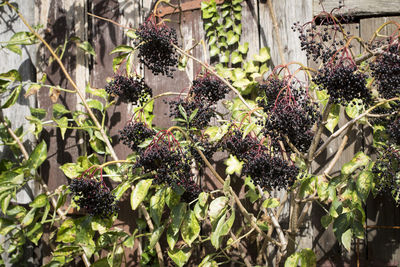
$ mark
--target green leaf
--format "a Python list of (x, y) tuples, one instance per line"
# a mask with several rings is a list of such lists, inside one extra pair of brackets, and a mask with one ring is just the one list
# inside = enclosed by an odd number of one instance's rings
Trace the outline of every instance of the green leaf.
[(222, 212), (227, 208), (228, 198), (224, 196), (222, 196), (213, 200), (210, 204), (209, 214), (211, 222), (212, 222), (219, 217)]
[(22, 56), (22, 50), (18, 45), (14, 45), (8, 44), (10, 45), (5, 46), (6, 48), (15, 53), (21, 56)]
[(329, 214), (322, 216), (321, 219), (321, 224), (326, 230), (328, 226), (329, 226), (333, 219)]
[(21, 31), (16, 33), (10, 38), (9, 43), (12, 45), (30, 45), (35, 43), (36, 42), (36, 38), (32, 33), (28, 32)]
[(235, 32), (240, 40), (240, 36), (242, 32), (242, 24), (235, 24), (234, 26), (233, 24), (233, 28), (234, 34)]
[(270, 199), (266, 199), (263, 203), (262, 206), (265, 208), (273, 208), (278, 207), (280, 203), (278, 199), (276, 198), (268, 198)]
[(232, 30), (227, 33), (227, 44), (230, 45), (235, 45), (233, 44), (238, 43), (239, 39), (239, 35), (234, 32), (235, 31), (232, 31)]
[(136, 35), (136, 31), (134, 30), (128, 30), (126, 33), (127, 36), (132, 39), (136, 39), (139, 37)]
[(157, 227), (160, 225), (161, 219), (165, 204), (165, 188), (162, 188), (158, 190), (155, 195), (151, 197), (150, 202), (150, 215), (154, 222)]
[(231, 60), (232, 64), (237, 64), (242, 62), (243, 60), (242, 55), (237, 51), (233, 51), (235, 52), (232, 52), (231, 56)]
[(151, 179), (145, 179), (147, 180), (142, 180), (137, 184), (135, 188), (132, 192), (131, 197), (131, 204), (132, 210), (136, 210), (137, 208), (144, 199), (146, 196), (151, 185), (153, 180)]
[(4, 214), (6, 214), (6, 213), (8, 209), (8, 207), (13, 195), (12, 194), (12, 193), (6, 191), (5, 193), (6, 195), (5, 197), (1, 199), (1, 209)]
[(358, 176), (356, 182), (356, 186), (358, 194), (363, 202), (366, 203), (369, 193), (372, 187), (373, 181), (373, 177), (374, 179), (372, 172), (368, 171), (362, 171)]
[(256, 189), (254, 184), (249, 176), (248, 175), (245, 179), (245, 184), (248, 188), (247, 192), (246, 193), (246, 197), (253, 203), (261, 197), (259, 193)]
[(122, 52), (126, 53), (129, 53), (135, 50), (133, 47), (126, 45), (122, 45), (115, 47), (110, 53), (110, 55), (116, 53)]
[(174, 234), (172, 229), (171, 226), (167, 229), (167, 234), (166, 236), (168, 245), (170, 250), (173, 250), (177, 241), (178, 241), (179, 235), (178, 233)]
[(230, 56), (230, 52), (228, 51), (226, 51), (220, 55), (220, 62), (223, 63), (228, 63), (229, 61)]
[(84, 51), (84, 52), (94, 56), (96, 56), (95, 50), (94, 49), (91, 44), (87, 41), (82, 41), (84, 42), (79, 42), (77, 45), (78, 47)]
[(172, 208), (171, 213), (171, 217), (172, 221), (170, 226), (172, 231), (173, 235), (175, 235), (178, 233), (185, 215), (186, 213), (187, 207), (186, 203), (180, 203), (180, 204)]
[(65, 134), (68, 127), (68, 118), (66, 117), (62, 117), (59, 119), (54, 119), (54, 120), (57, 124), (60, 130), (62, 139), (64, 140)]
[(341, 242), (346, 249), (350, 252), (351, 250), (352, 233), (352, 230), (351, 228), (349, 229), (342, 234), (341, 238)]
[(79, 164), (73, 163), (67, 163), (61, 166), (60, 167), (60, 168), (67, 177), (71, 179), (78, 177), (85, 169), (80, 166)]
[(308, 248), (304, 248), (300, 253), (301, 263), (301, 267), (316, 267), (316, 258), (315, 253), (310, 249)]
[(71, 243), (75, 241), (76, 235), (76, 226), (73, 219), (66, 219), (59, 228), (57, 232), (57, 235), (56, 242)]
[(300, 253), (295, 253), (291, 255), (286, 259), (284, 267), (297, 267), (300, 260)]
[(32, 208), (25, 216), (22, 221), (21, 224), (24, 228), (25, 227), (29, 225), (33, 222), (35, 216), (36, 210), (36, 208)]
[(86, 86), (86, 90), (85, 88), (86, 93), (89, 93), (95, 96), (97, 96), (106, 100), (108, 96), (107, 91), (106, 93), (105, 89), (93, 88), (92, 89), (89, 83)]
[(363, 166), (366, 166), (370, 161), (370, 157), (365, 154), (361, 151), (357, 153), (356, 154), (350, 162), (346, 163), (342, 166), (341, 173), (344, 175), (348, 175), (352, 173), (357, 169)]
[(270, 49), (266, 47), (262, 47), (264, 48), (261, 48), (258, 55), (254, 55), (254, 60), (259, 62), (263, 63), (269, 60), (270, 58), (270, 53), (269, 51)]
[(183, 240), (184, 240), (190, 247), (193, 242), (199, 235), (200, 233), (200, 226), (198, 221), (193, 211), (190, 210), (190, 211), (186, 213), (185, 219), (183, 221), (181, 229), (181, 235)]
[(129, 54), (130, 53), (126, 53), (122, 54), (118, 56), (113, 59), (113, 70), (115, 73), (121, 64)]
[(218, 55), (219, 55), (220, 50), (219, 49), (216, 45), (211, 45), (210, 48), (210, 57), (214, 57)]
[(229, 231), (233, 224), (235, 218), (235, 214), (234, 209), (229, 219), (225, 221), (226, 215), (226, 213), (220, 218), (214, 231), (212, 232), (210, 237), (212, 245), (217, 249), (219, 249), (220, 245), (221, 245), (222, 237), (226, 235)]
[(233, 23), (233, 21), (230, 17), (226, 17), (228, 18), (225, 18), (225, 22), (224, 25), (223, 25), (226, 30), (232, 27)]
[(57, 119), (58, 119), (65, 115), (70, 113), (71, 112), (67, 109), (66, 109), (64, 105), (57, 103), (53, 105), (53, 117)]
[(17, 100), (22, 89), (22, 85), (18, 85), (9, 96), (8, 98), (2, 106), (1, 108), (4, 109), (8, 108), (15, 104)]
[(183, 267), (185, 264), (189, 259), (191, 255), (191, 250), (188, 248), (185, 248), (181, 249), (176, 249), (170, 250), (169, 248), (168, 253), (169, 257), (171, 258), (178, 267)]
[(325, 126), (331, 133), (333, 133), (335, 128), (337, 125), (339, 121), (340, 105), (338, 104), (333, 104), (330, 111), (328, 115), (327, 122)]
[(225, 165), (227, 165), (226, 172), (227, 174), (231, 175), (234, 173), (238, 176), (240, 176), (244, 162), (238, 160), (237, 157), (231, 154), (230, 154), (229, 158), (224, 161)]
[(150, 242), (149, 247), (151, 249), (153, 249), (156, 244), (160, 238), (162, 234), (164, 231), (164, 225), (162, 225), (153, 231), (153, 232), (150, 238)]
[(242, 45), (239, 45), (238, 50), (241, 54), (247, 54), (249, 48), (249, 44), (250, 43), (246, 42)]
[(27, 238), (31, 241), (37, 246), (40, 239), (43, 233), (43, 226), (42, 224), (38, 222), (30, 229), (29, 230), (26, 234)]
[(93, 99), (87, 99), (87, 103), (90, 108), (93, 109), (93, 108), (99, 110), (101, 112), (103, 112), (104, 108), (103, 103), (100, 102), (100, 101)]
[(114, 188), (112, 192), (113, 192), (114, 195), (116, 200), (119, 200), (126, 191), (131, 186), (129, 182), (128, 181), (124, 181), (124, 182), (119, 184), (116, 188)]
[(45, 109), (39, 108), (34, 108), (30, 107), (30, 111), (31, 115), (40, 120), (44, 119), (47, 113)]
[(12, 82), (18, 81), (21, 82), (22, 80), (21, 76), (17, 70), (15, 69), (13, 69), (7, 72), (3, 73), (0, 74), (0, 79), (4, 79), (8, 80)]
[(31, 154), (27, 162), (27, 166), (28, 166), (32, 169), (36, 169), (46, 160), (47, 156), (47, 145), (45, 141), (46, 140), (42, 140), (35, 148), (33, 152)]
[(32, 203), (29, 204), (30, 207), (37, 208), (41, 208), (47, 205), (48, 201), (48, 198), (46, 194), (41, 194), (37, 196)]
[(78, 244), (83, 250), (88, 257), (89, 258), (92, 256), (95, 251), (95, 245), (93, 237), (94, 237), (94, 231), (92, 230), (91, 223), (91, 216), (81, 218), (79, 221), (75, 221), (76, 229), (76, 244)]

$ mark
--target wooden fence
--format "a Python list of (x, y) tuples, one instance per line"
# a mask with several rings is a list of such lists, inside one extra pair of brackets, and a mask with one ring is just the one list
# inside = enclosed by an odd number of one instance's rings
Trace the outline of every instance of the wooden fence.
[[(42, 24), (46, 40), (54, 47), (63, 44), (66, 38), (76, 36), (91, 43), (98, 57), (91, 60), (73, 46), (68, 46), (63, 60), (79, 88), (84, 89), (89, 82), (92, 87), (104, 88), (107, 77), (112, 77), (112, 58), (109, 53), (114, 47), (126, 42), (122, 29), (115, 25), (89, 16), (88, 12), (117, 21), (122, 24), (136, 27), (149, 13), (154, 1), (148, 0), (17, 0), (20, 10), (29, 20), (30, 24)], [(290, 28), (295, 21), (306, 22), (322, 10), (318, 0), (289, 0), (271, 1), (277, 19), (280, 36), (276, 35), (267, 0), (247, 0), (243, 3), (242, 20), (243, 24), (241, 42), (249, 42), (249, 56), (256, 54), (260, 48), (266, 46), (271, 48), (271, 66), (281, 63), (277, 42), (280, 38), (286, 62), (295, 61), (307, 64), (307, 58), (300, 48), (300, 43), (296, 35)], [(62, 140), (60, 131), (48, 128), (40, 137), (47, 141), (49, 158), (41, 169), (41, 173), (51, 190), (69, 182), (59, 168), (63, 163), (72, 162), (86, 151), (85, 140), (74, 131), (67, 130), (65, 141)], [(396, 15), (400, 15), (400, 0), (345, 1), (345, 14), (352, 16), (351, 24), (345, 25), (351, 32), (367, 39), (377, 26), (390, 19), (400, 20)], [(332, 265), (341, 266), (352, 262), (357, 254), (346, 255), (340, 247), (331, 231), (324, 232), (319, 221), (324, 211), (317, 205), (309, 211), (310, 221), (304, 228), (299, 246), (311, 248), (316, 252), (320, 265), (328, 266)], [(24, 48), (22, 58), (0, 49), (0, 59), (8, 58), (6, 64), (0, 64), (0, 72), (13, 68), (20, 69), (25, 80), (35, 80), (43, 73), (48, 73), (48, 82), (66, 88), (71, 88), (56, 64), (47, 65), (49, 54), (41, 47), (37, 48), (33, 47)], [(362, 263), (378, 266), (397, 266), (400, 262), (400, 229), (369, 229), (364, 243), (359, 246)], [(29, 114), (29, 106), (44, 108), (51, 114), (54, 99), (71, 109), (82, 109), (79, 100), (75, 95), (53, 92), (53, 101), (48, 90), (40, 90), (38, 94), (27, 99), (20, 97), (18, 105), (6, 114), (16, 127), (24, 122), (24, 116)], [(173, 79), (153, 75), (146, 70), (142, 73), (156, 94), (169, 91), (179, 91), (188, 87), (190, 82), (200, 69), (199, 65), (189, 62), (188, 72), (177, 72)], [(367, 225), (391, 226), (400, 224), (400, 209), (384, 199), (369, 199), (365, 208), (367, 216)], [(200, 1), (181, 0), (193, 7), (183, 13), (182, 33), (185, 39), (180, 42), (188, 47), (196, 40), (205, 39), (200, 10), (196, 6)], [(121, 159), (129, 154), (129, 150), (117, 141), (118, 132), (130, 117), (131, 105), (121, 104), (109, 112), (108, 123), (116, 152)], [(366, 127), (360, 127), (352, 132), (352, 139), (337, 166), (350, 160), (355, 150), (371, 150), (371, 144), (361, 140), (369, 140), (370, 130)], [(8, 40), (13, 33), (24, 29), (22, 23), (8, 12), (0, 12), (0, 41)], [(164, 114), (169, 109), (161, 100), (156, 100), (154, 124), (163, 127), (171, 124)], [(132, 229), (136, 222), (131, 215), (130, 207), (127, 203), (122, 205), (119, 220)], [(321, 1), (327, 11), (338, 5), (338, 0)], [(331, 155), (329, 153), (319, 158), (317, 162), (322, 166)], [(200, 58), (205, 57), (200, 47), (194, 50), (194, 55)], [(19, 194), (20, 201), (29, 198), (29, 194)], [(177, 21), (178, 15), (173, 13), (170, 20)], [(46, 250), (43, 250), (43, 262), (47, 262)], [(333, 143), (328, 151), (333, 151), (338, 144)], [(340, 125), (347, 120), (343, 114)], [(32, 184), (33, 194), (37, 192)], [(177, 27), (176, 22), (170, 25)]]

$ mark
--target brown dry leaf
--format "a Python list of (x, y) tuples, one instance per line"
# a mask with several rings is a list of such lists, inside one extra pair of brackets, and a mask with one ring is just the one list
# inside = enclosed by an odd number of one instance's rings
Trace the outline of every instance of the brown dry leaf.
[(58, 99), (61, 92), (61, 91), (54, 87), (51, 87), (50, 90), (49, 95), (50, 93), (50, 98), (53, 103), (56, 103)]

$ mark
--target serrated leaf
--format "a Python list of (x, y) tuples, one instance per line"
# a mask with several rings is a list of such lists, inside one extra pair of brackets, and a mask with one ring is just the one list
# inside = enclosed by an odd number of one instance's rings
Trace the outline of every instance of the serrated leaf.
[(228, 198), (224, 196), (222, 196), (213, 200), (210, 204), (209, 212), (209, 216), (211, 221), (212, 222), (219, 217), (222, 212), (227, 208)]
[(328, 115), (327, 121), (325, 127), (332, 133), (333, 133), (335, 128), (337, 125), (339, 121), (340, 105), (336, 104), (333, 104), (330, 111)]
[(129, 53), (135, 50), (133, 47), (126, 45), (122, 45), (115, 47), (110, 53), (110, 55), (116, 53), (122, 52), (126, 53)]
[(198, 221), (193, 211), (189, 210), (191, 211), (188, 211), (182, 223), (181, 230), (181, 235), (183, 240), (190, 246), (197, 237), (199, 236), (200, 232), (200, 226)]
[(30, 207), (37, 208), (41, 208), (47, 205), (48, 201), (48, 198), (46, 194), (41, 194), (37, 196), (32, 203), (29, 204)]
[(150, 238), (149, 248), (152, 249), (153, 249), (156, 244), (160, 238), (162, 234), (164, 231), (164, 225), (162, 225), (153, 231), (153, 232)]
[(191, 251), (189, 248), (177, 249), (177, 248), (173, 250), (169, 249), (168, 252), (169, 257), (171, 258), (178, 267), (183, 267), (185, 264), (189, 259), (191, 255)]
[(27, 166), (28, 166), (32, 169), (36, 169), (46, 160), (47, 156), (47, 145), (45, 141), (46, 140), (42, 140), (35, 148), (33, 152), (31, 154), (27, 162)]
[(65, 115), (70, 113), (71, 112), (67, 109), (66, 109), (64, 105), (57, 103), (53, 105), (53, 117), (57, 119), (58, 119)]
[(78, 47), (84, 51), (84, 52), (94, 56), (96, 56), (96, 53), (94, 49), (91, 44), (87, 41), (82, 41), (84, 42), (79, 42), (77, 45)]
[(22, 85), (18, 85), (9, 96), (8, 98), (2, 106), (1, 108), (4, 109), (8, 108), (15, 104), (17, 100), (22, 89)]
[(131, 206), (132, 210), (136, 210), (137, 208), (144, 199), (146, 196), (151, 185), (152, 185), (152, 179), (148, 179), (144, 180), (141, 180), (136, 186), (132, 192), (131, 197)]
[(162, 188), (158, 190), (155, 195), (153, 195), (150, 199), (150, 215), (154, 222), (157, 227), (160, 225), (161, 219), (165, 204), (165, 188)]
[(268, 198), (270, 199), (266, 199), (263, 203), (262, 206), (265, 208), (273, 208), (278, 207), (280, 203), (278, 199), (276, 198)]

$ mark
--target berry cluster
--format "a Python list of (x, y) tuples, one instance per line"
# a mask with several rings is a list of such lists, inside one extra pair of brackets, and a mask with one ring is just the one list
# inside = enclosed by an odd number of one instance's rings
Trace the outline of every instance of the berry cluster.
[(138, 146), (142, 143), (147, 139), (152, 137), (155, 135), (155, 131), (151, 129), (148, 128), (144, 123), (140, 122), (128, 122), (123, 129), (119, 131), (119, 137), (121, 141), (122, 139), (123, 144), (126, 145), (134, 151), (140, 150)]
[(105, 185), (101, 182), (92, 179), (78, 178), (73, 180), (69, 187), (69, 188), (72, 193), (73, 199), (76, 204), (81, 208), (86, 210), (90, 215), (94, 216), (98, 216), (102, 218), (109, 217), (118, 212), (119, 209), (115, 197)]
[(288, 187), (292, 186), (299, 172), (298, 168), (294, 165), (290, 165), (284, 160), (278, 157), (271, 156), (267, 153), (249, 153), (254, 155), (251, 159), (247, 160), (243, 166), (243, 175), (249, 175), (256, 184), (262, 187), (268, 187), (276, 189), (287, 189)]
[(147, 68), (151, 70), (154, 75), (162, 74), (172, 78), (172, 72), (173, 72), (177, 66), (178, 62), (178, 57), (172, 44), (177, 44), (177, 35), (175, 29), (167, 27), (164, 23), (156, 24), (154, 17), (150, 17), (137, 29), (136, 33), (138, 37), (138, 41), (137, 45), (139, 50), (138, 55), (141, 61)]
[(193, 80), (193, 84), (191, 88), (191, 93), (196, 102), (208, 102), (211, 104), (215, 103), (224, 98), (228, 92), (228, 88), (219, 78), (208, 73), (204, 75), (200, 76)]
[(372, 71), (372, 76), (376, 79), (377, 87), (378, 91), (383, 98), (389, 99), (395, 97), (400, 96), (400, 47), (397, 43), (396, 45), (390, 45), (388, 49), (382, 54), (376, 57), (375, 61), (371, 62), (370, 67)]
[(192, 101), (188, 99), (183, 100), (182, 98), (177, 100), (173, 100), (169, 102), (169, 106), (170, 112), (169, 116), (178, 119), (177, 122), (182, 121), (178, 124), (180, 124), (184, 121), (186, 122), (187, 120), (182, 113), (179, 107), (181, 106), (186, 114), (186, 118), (190, 118), (194, 111), (197, 110), (197, 112), (191, 120), (188, 125), (183, 124), (189, 128), (195, 127), (193, 128), (201, 129), (207, 126), (210, 122), (211, 118), (215, 116), (215, 110), (210, 103), (202, 101)]
[(390, 140), (392, 143), (397, 145), (400, 146), (400, 117), (398, 117), (390, 123), (387, 128), (387, 131), (389, 135), (390, 139)]
[(242, 133), (238, 130), (234, 130), (224, 142), (223, 146), (231, 153), (244, 162), (242, 174), (250, 176), (255, 183), (263, 187), (270, 187), (276, 189), (287, 188), (292, 186), (300, 170), (295, 166), (277, 156), (272, 154), (268, 149), (255, 138), (248, 135), (244, 138)]
[(376, 188), (379, 192), (384, 193), (390, 193), (393, 197), (397, 204), (400, 204), (400, 167), (400, 152), (394, 148), (388, 147), (380, 156), (377, 160), (372, 170), (374, 176)]
[[(210, 142), (206, 139), (199, 139), (195, 136), (191, 137), (197, 148), (202, 151), (202, 152), (207, 159), (212, 159), (212, 158), (214, 154), (218, 149), (219, 148), (219, 144), (218, 143), (214, 144)], [(202, 167), (204, 166), (204, 162), (194, 145), (190, 145), (192, 146), (189, 146), (189, 151), (191, 155), (194, 159), (196, 163), (197, 163)], [(202, 171), (202, 168), (200, 168), (199, 171)]]
[(360, 72), (355, 64), (340, 64), (342, 63), (336, 65), (328, 64), (323, 67), (314, 78), (313, 81), (323, 89), (327, 90), (330, 96), (330, 100), (334, 103), (345, 105), (354, 100), (355, 99), (361, 99), (365, 105), (366, 104), (370, 103), (372, 98), (370, 90), (366, 87), (368, 75)]
[(168, 141), (161, 139), (158, 143), (154, 143), (141, 153), (137, 162), (133, 168), (143, 168), (144, 173), (154, 172), (154, 183), (159, 184), (164, 184), (168, 186), (181, 186), (185, 191), (181, 197), (182, 201), (190, 202), (197, 198), (201, 191), (200, 187), (193, 181), (193, 175), (191, 172), (190, 160), (185, 157), (179, 148), (174, 148)]
[(134, 77), (128, 77), (120, 75), (116, 75), (110, 83), (106, 85), (105, 89), (108, 94), (113, 95), (119, 96), (122, 101), (132, 103), (136, 105), (138, 102), (143, 103), (147, 98), (152, 96), (152, 90), (144, 81), (144, 79), (136, 76)]
[(321, 119), (320, 114), (316, 105), (312, 103), (305, 89), (300, 86), (296, 86), (295, 82), (290, 82), (290, 77), (283, 78), (281, 79), (272, 74), (264, 83), (259, 86), (265, 97), (257, 102), (264, 110), (268, 115), (264, 125), (263, 134), (279, 140), (285, 140), (284, 136), (288, 137), (291, 143), (301, 152), (306, 152), (311, 144), (313, 138), (313, 134), (311, 130), (312, 126)]

